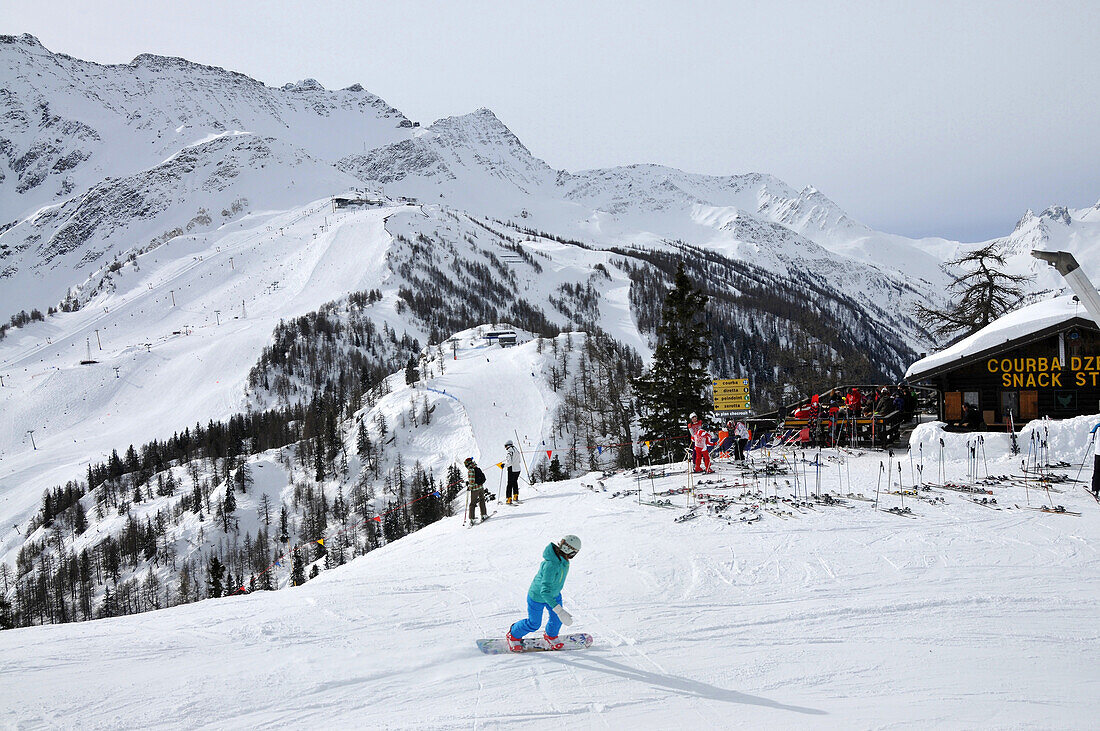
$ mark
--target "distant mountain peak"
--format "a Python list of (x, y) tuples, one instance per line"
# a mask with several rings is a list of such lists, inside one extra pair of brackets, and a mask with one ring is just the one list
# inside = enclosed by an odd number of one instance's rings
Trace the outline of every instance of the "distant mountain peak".
[(1015, 225), (1014, 232), (1017, 232), (1030, 224), (1036, 217), (1032, 209), (1028, 208)]
[(294, 83), (286, 83), (281, 89), (285, 91), (325, 91), (325, 87), (315, 79), (311, 78), (307, 78)]
[(23, 45), (40, 48), (45, 48), (36, 36), (29, 33), (24, 33), (19, 35), (0, 35), (0, 44), (12, 44)]
[(1065, 206), (1057, 205), (1053, 205), (1044, 210), (1039, 217), (1051, 221), (1056, 221), (1068, 226), (1072, 221), (1071, 216), (1068, 210)]
[(521, 144), (518, 138), (490, 109), (483, 107), (467, 114), (445, 117), (433, 123), (428, 129), (435, 132), (444, 133), (468, 133), (475, 130), (486, 134), (510, 138)]

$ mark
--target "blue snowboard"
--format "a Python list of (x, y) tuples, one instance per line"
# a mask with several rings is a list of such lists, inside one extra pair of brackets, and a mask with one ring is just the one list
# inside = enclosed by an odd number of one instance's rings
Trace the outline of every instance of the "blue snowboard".
[[(593, 636), (583, 633), (577, 633), (559, 637), (559, 641), (564, 644), (560, 650), (578, 650), (588, 648), (593, 642)], [(475, 640), (478, 647), (484, 654), (506, 654), (510, 653), (506, 639), (501, 638)], [(523, 638), (523, 649), (517, 652), (528, 652), (557, 651), (549, 649), (542, 637), (535, 637)]]

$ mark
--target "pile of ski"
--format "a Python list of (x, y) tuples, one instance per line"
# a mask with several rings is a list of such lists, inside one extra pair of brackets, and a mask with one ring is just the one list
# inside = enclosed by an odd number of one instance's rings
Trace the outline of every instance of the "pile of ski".
[(644, 500), (640, 501), (640, 504), (645, 505), (656, 507), (669, 508), (675, 508), (670, 499), (661, 500), (647, 501)]
[(655, 496), (662, 497), (685, 494), (689, 492), (691, 488), (684, 486), (686, 487), (678, 487), (653, 493)]
[(896, 515), (900, 517), (915, 518), (919, 517), (908, 507), (903, 508), (899, 507), (894, 507), (887, 509), (880, 509), (881, 511)]
[(837, 507), (849, 509), (855, 509), (854, 506), (848, 505), (844, 499), (839, 498), (827, 493), (822, 493), (818, 494), (811, 494), (817, 505), (832, 507)]
[(699, 517), (702, 513), (700, 512), (701, 506), (697, 506), (690, 509), (688, 512), (676, 517), (673, 522), (682, 523)]
[(993, 491), (987, 488), (959, 483), (953, 483), (949, 482), (942, 484), (931, 484), (927, 485), (932, 488), (952, 490), (958, 492), (973, 494), (978, 494), (993, 495)]
[(975, 504), (987, 507), (996, 510), (1002, 509), (998, 506), (995, 498), (983, 497), (981, 499), (973, 498), (970, 500)]
[(1080, 512), (1066, 510), (1064, 506), (1059, 505), (1050, 507), (1046, 506), (1037, 507), (1029, 506), (1019, 506), (1018, 504), (1014, 506), (1019, 509), (1027, 509), (1050, 514), (1081, 516)]

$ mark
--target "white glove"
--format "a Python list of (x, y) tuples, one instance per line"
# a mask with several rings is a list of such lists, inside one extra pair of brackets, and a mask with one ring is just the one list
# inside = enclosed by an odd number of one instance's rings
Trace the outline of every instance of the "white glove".
[(565, 610), (563, 606), (559, 604), (552, 609), (561, 621), (563, 625), (568, 626), (572, 624), (573, 619), (571, 614)]

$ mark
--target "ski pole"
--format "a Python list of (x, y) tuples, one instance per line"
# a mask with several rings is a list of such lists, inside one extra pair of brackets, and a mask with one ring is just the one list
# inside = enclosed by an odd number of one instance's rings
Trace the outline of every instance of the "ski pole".
[(1024, 472), (1024, 478), (1023, 480), (1025, 488), (1025, 492), (1026, 504), (1030, 505), (1029, 490), (1029, 476), (1027, 472), (1026, 468), (1024, 468), (1025, 463), (1022, 463), (1022, 467)]
[(989, 476), (988, 467), (988, 463), (986, 451), (984, 445), (984, 435), (979, 436), (979, 442), (981, 449), (984, 470), (986, 478), (990, 477)]
[(820, 496), (821, 492), (821, 457), (820, 446), (815, 459), (815, 496)]
[(905, 492), (902, 477), (902, 465), (899, 460), (898, 468), (899, 472), (899, 491), (901, 498), (901, 506), (904, 510), (904, 496)]
[(886, 470), (886, 477), (888, 484), (889, 489), (889, 484), (892, 479), (893, 459), (893, 451), (891, 448), (888, 452), (888, 458)]
[(883, 473), (885, 468), (883, 463), (880, 459), (880, 471), (878, 475), (878, 479), (876, 485), (876, 496), (874, 506), (876, 510), (878, 508), (879, 496), (882, 478)]
[(851, 462), (847, 460), (845, 464), (846, 468), (848, 487), (847, 493), (850, 494), (852, 493), (852, 487), (850, 471)]
[(463, 516), (463, 521), (462, 525), (465, 526), (467, 521), (467, 516), (469, 515), (470, 509), (471, 491), (467, 483), (465, 506)]

